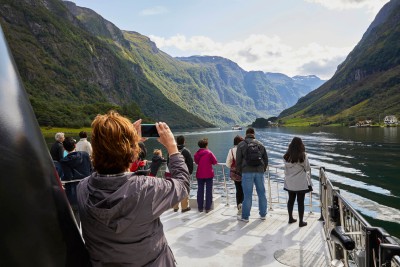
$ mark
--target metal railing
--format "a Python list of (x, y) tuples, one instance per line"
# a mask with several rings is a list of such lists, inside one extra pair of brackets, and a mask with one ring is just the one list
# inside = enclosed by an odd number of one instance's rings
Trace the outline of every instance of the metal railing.
[(400, 266), (400, 245), (382, 228), (371, 226), (351, 205), (340, 193), (340, 190), (332, 185), (325, 172), (324, 168), (320, 168), (320, 192), (321, 214), (324, 221), (324, 230), (330, 252), (333, 260), (331, 266), (358, 266), (362, 267), (389, 266)]
[[(332, 261), (330, 266), (384, 267), (392, 266), (396, 267), (400, 267), (400, 244), (382, 228), (371, 226), (352, 206), (340, 193), (340, 190), (334, 186), (327, 176), (324, 168), (316, 166), (312, 166), (310, 173), (312, 178), (312, 171), (318, 170), (319, 186), (314, 186), (314, 191), (308, 194), (309, 201), (304, 205), (309, 207), (309, 212), (312, 213), (314, 207), (312, 202), (317, 199), (321, 214), (321, 218), (324, 222), (323, 227), (326, 239), (331, 256)], [(283, 170), (284, 165), (269, 165), (265, 174), (267, 194), (269, 210), (273, 210), (273, 206), (287, 205), (287, 194), (284, 193), (283, 188), (284, 177)], [(230, 180), (228, 171), (225, 163), (219, 163), (213, 168), (215, 173), (213, 190), (220, 190), (226, 201), (225, 205), (230, 206), (230, 190), (232, 187), (232, 194), (235, 190), (233, 184)], [(157, 176), (164, 177), (167, 164), (163, 164)], [(197, 183), (195, 177), (196, 165), (191, 180), (191, 184), (192, 190)], [(66, 181), (62, 184), (79, 181), (76, 180), (72, 181)], [(253, 190), (253, 198), (257, 195)]]

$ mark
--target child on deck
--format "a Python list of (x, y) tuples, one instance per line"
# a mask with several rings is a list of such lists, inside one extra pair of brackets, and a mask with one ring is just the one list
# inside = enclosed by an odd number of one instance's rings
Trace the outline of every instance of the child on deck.
[(162, 151), (159, 149), (155, 149), (153, 153), (153, 156), (152, 161), (150, 167), (150, 172), (149, 176), (153, 176), (156, 177), (157, 175), (157, 173), (162, 163), (164, 163), (168, 161), (162, 157)]

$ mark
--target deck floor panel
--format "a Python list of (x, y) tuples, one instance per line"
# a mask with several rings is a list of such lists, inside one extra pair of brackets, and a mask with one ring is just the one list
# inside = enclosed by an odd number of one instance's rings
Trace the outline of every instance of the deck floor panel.
[(175, 256), (178, 266), (188, 266), (192, 267), (203, 266), (211, 266), (215, 267), (222, 266), (297, 266), (329, 266), (329, 253), (326, 244), (322, 226), (322, 222), (318, 221), (319, 214), (305, 214), (305, 219), (309, 225), (299, 228), (298, 223), (288, 224), (287, 210), (276, 209), (268, 212), (266, 220), (262, 221), (259, 217), (257, 209), (252, 209), (249, 223), (242, 222), (237, 220), (237, 207), (220, 205), (208, 214), (192, 210), (185, 213), (169, 211), (164, 213), (161, 218), (164, 225), (164, 230), (169, 244)]

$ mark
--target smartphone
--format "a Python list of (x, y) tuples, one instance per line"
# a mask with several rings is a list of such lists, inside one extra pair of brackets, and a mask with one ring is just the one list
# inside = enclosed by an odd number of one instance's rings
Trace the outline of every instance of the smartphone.
[(141, 131), (142, 137), (159, 137), (159, 135), (156, 127), (155, 124), (141, 124)]

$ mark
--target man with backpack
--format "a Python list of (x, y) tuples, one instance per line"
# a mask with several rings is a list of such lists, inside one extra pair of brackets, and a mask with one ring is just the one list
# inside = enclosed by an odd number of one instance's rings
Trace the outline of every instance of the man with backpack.
[(263, 144), (259, 141), (255, 139), (255, 130), (249, 127), (246, 131), (246, 135), (245, 140), (239, 143), (237, 147), (236, 158), (236, 167), (238, 171), (242, 173), (242, 186), (244, 195), (244, 199), (242, 205), (242, 214), (238, 216), (238, 220), (245, 222), (249, 222), (250, 211), (252, 204), (252, 198), (253, 186), (255, 185), (258, 198), (260, 219), (265, 221), (267, 212), (267, 202), (264, 181), (264, 173), (268, 165), (268, 158), (266, 150)]

